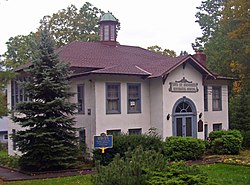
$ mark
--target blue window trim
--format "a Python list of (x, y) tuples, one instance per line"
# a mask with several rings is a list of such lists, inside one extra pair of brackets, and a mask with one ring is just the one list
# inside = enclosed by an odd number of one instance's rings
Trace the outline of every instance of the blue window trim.
[[(108, 82), (107, 84), (106, 82), (106, 114), (121, 114), (121, 87), (120, 83), (112, 83)], [(110, 85), (119, 87), (117, 88), (118, 90), (118, 101), (117, 99), (118, 109), (116, 110), (109, 110), (108, 107), (108, 100), (109, 102), (108, 95), (108, 86), (111, 86)]]
[[(127, 112), (128, 114), (135, 113), (141, 113), (141, 84), (139, 83), (128, 83), (127, 86)], [(137, 86), (138, 88), (139, 93), (138, 91), (139, 96), (138, 99), (138, 105), (139, 103), (138, 107), (138, 110), (130, 110), (129, 107), (130, 103), (129, 92), (129, 87), (132, 86)]]
[[(222, 111), (222, 90), (221, 86), (212, 86), (212, 110), (215, 111)], [(219, 96), (218, 102), (219, 100), (218, 104), (219, 102), (219, 106), (220, 107), (216, 108), (214, 102), (215, 101), (217, 100), (213, 98), (216, 98), (214, 97), (215, 95), (215, 91), (218, 90)]]

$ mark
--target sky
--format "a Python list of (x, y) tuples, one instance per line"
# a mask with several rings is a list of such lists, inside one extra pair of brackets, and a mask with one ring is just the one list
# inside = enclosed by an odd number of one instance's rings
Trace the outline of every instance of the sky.
[[(196, 7), (200, 6), (202, 0), (119, 0), (88, 0), (92, 5), (106, 12), (108, 11), (112, 12), (115, 17), (119, 19), (122, 28), (119, 30), (117, 40), (120, 44), (125, 45), (138, 46), (144, 48), (155, 45), (157, 45), (164, 49), (170, 49), (175, 51), (179, 55), (181, 51), (186, 51), (190, 54), (194, 54), (194, 52), (190, 44), (194, 42), (195, 38), (201, 36), (201, 30), (197, 22), (195, 24), (195, 15), (198, 11)], [(31, 31), (35, 32), (39, 25), (39, 21), (46, 15), (51, 15), (62, 9), (66, 8), (72, 4), (79, 8), (87, 1), (81, 0), (4, 0), (0, 0), (0, 54), (3, 54), (7, 49), (5, 43), (12, 37), (19, 35), (28, 35)]]

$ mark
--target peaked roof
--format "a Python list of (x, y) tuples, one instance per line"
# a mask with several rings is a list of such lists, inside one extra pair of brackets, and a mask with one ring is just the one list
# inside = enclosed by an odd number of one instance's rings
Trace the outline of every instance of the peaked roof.
[(194, 58), (190, 55), (181, 56), (177, 57), (170, 57), (166, 56), (153, 52), (147, 50), (139, 47), (132, 46), (120, 45), (112, 46), (104, 44), (100, 42), (87, 42), (75, 41), (61, 48), (58, 51), (59, 56), (62, 61), (70, 63), (72, 68), (77, 68), (75, 75), (84, 74), (88, 74), (92, 73), (97, 74), (117, 74), (136, 75), (140, 75), (149, 77), (149, 78), (162, 76), (165, 75), (183, 63), (189, 61), (191, 61), (194, 66), (203, 73), (205, 73), (213, 77), (215, 76), (203, 66)]

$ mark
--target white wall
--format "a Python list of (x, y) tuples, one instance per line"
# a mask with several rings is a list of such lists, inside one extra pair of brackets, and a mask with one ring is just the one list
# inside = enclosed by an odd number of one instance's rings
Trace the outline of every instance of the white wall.
[(156, 128), (156, 132), (162, 136), (163, 134), (163, 87), (162, 78), (160, 77), (158, 78), (154, 78), (150, 79), (150, 118), (151, 126), (152, 128)]
[[(197, 122), (198, 120), (198, 115), (202, 112), (204, 116), (204, 105), (203, 90), (202, 79), (202, 75), (196, 70), (188, 63), (187, 63), (184, 70), (182, 65), (178, 67), (173, 71), (169, 74), (163, 88), (163, 136), (164, 138), (173, 135), (172, 126), (172, 112), (173, 107), (177, 100), (183, 98), (184, 96), (189, 99), (192, 100), (196, 107), (197, 113)], [(192, 81), (194, 83), (198, 83), (198, 92), (170, 92), (169, 90), (170, 86), (170, 82), (173, 82), (181, 80), (184, 76), (188, 81)], [(196, 137), (201, 138), (203, 137), (203, 133), (198, 133)], [(169, 120), (166, 118), (169, 113), (171, 115)]]
[[(213, 85), (217, 85), (218, 87), (218, 83), (213, 83), (213, 81), (209, 81), (207, 82), (208, 90), (208, 111), (205, 111), (204, 114), (204, 118), (205, 124), (208, 124), (208, 132), (214, 131), (213, 130), (213, 124), (216, 123), (222, 123), (222, 129), (225, 130), (229, 129), (228, 114), (228, 87), (227, 85), (222, 85), (222, 111), (212, 111), (212, 87)], [(220, 82), (222, 83), (224, 82)], [(224, 83), (225, 84), (225, 81)]]
[[(96, 108), (96, 112), (98, 113), (96, 117), (96, 134), (98, 135), (104, 133), (108, 130), (121, 129), (122, 132), (127, 133), (129, 129), (137, 128), (141, 128), (143, 133), (148, 131), (150, 127), (150, 101), (149, 88), (149, 84), (148, 80), (144, 80), (139, 77), (125, 76), (117, 76), (108, 75), (96, 77), (95, 82), (95, 86)], [(121, 114), (106, 114), (106, 94), (105, 90), (107, 81), (108, 82), (120, 83), (121, 89)], [(127, 83), (141, 83), (141, 113), (127, 113)]]
[[(75, 119), (76, 123), (75, 127), (77, 128), (81, 128), (85, 129), (86, 135), (86, 143), (88, 148), (91, 149), (92, 147), (92, 138), (96, 131), (96, 127), (95, 120), (96, 116), (95, 107), (95, 82), (90, 78), (92, 77), (79, 77), (81, 78), (77, 78), (71, 79), (71, 84), (70, 82), (71, 88), (71, 92), (76, 93), (77, 93), (77, 85), (81, 85), (84, 84), (85, 105), (85, 113), (83, 114), (79, 114), (76, 110)], [(74, 96), (69, 99), (73, 103), (77, 103), (77, 94), (74, 95)], [(88, 111), (90, 111), (90, 114), (88, 114)]]

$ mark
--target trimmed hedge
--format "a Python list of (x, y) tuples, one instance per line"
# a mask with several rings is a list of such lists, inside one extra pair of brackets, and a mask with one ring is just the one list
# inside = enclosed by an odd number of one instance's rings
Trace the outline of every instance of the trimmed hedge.
[(122, 157), (124, 157), (126, 151), (127, 152), (130, 148), (130, 150), (134, 150), (136, 147), (140, 146), (145, 150), (154, 150), (158, 152), (162, 152), (163, 150), (163, 143), (160, 137), (153, 135), (141, 134), (143, 135), (134, 135), (122, 134), (117, 136), (113, 136), (113, 148), (110, 148), (106, 149), (104, 154), (102, 154), (100, 149), (97, 149), (93, 151), (93, 160), (96, 161), (101, 161), (99, 162), (103, 165), (107, 165), (112, 161), (116, 154), (118, 154)]
[(243, 139), (242, 135), (241, 135), (240, 131), (236, 130), (221, 130), (219, 131), (214, 131), (209, 134), (210, 139), (211, 137), (211, 141), (210, 145), (212, 153), (221, 155), (222, 154), (230, 154), (235, 155), (239, 154), (241, 147)]
[(205, 143), (203, 140), (189, 137), (183, 138), (184, 137), (170, 136), (172, 137), (167, 137), (165, 142), (164, 149), (164, 153), (169, 160), (171, 161), (190, 160), (194, 160), (202, 158), (203, 155), (205, 151)]

